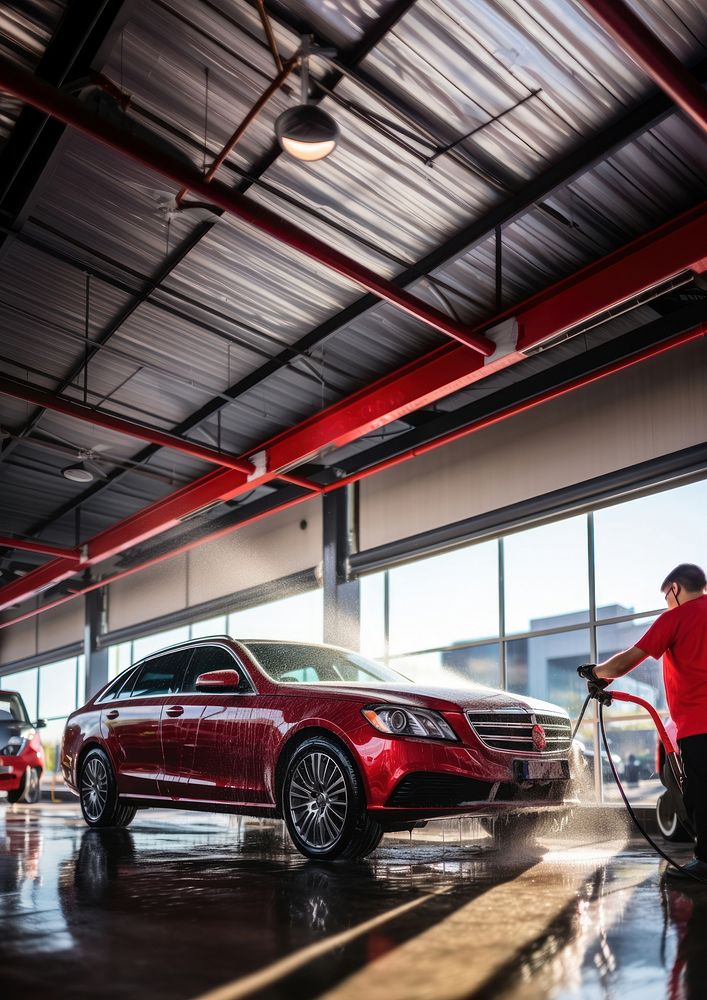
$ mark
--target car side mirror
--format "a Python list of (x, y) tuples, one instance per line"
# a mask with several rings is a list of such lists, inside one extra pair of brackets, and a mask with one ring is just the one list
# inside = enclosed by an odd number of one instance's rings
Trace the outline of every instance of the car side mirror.
[(37, 720), (34, 724), (34, 728), (37, 729), (46, 728), (47, 724), (47, 720), (43, 718)]
[(241, 677), (237, 670), (233, 669), (223, 669), (203, 673), (196, 678), (196, 690), (215, 693), (227, 691), (233, 691), (237, 690), (241, 682)]

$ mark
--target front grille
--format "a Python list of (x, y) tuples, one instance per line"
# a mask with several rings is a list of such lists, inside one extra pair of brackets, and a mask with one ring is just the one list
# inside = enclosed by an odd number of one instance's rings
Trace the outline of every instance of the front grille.
[[(512, 753), (522, 754), (567, 752), (571, 745), (571, 724), (567, 715), (520, 710), (515, 712), (480, 712), (470, 711), (466, 713), (470, 725), (482, 743), (491, 748)], [(539, 752), (532, 739), (532, 731), (534, 725), (540, 725), (545, 732), (546, 746)]]
[(488, 782), (446, 774), (420, 772), (409, 774), (400, 781), (387, 802), (388, 806), (415, 808), (454, 807), (487, 800), (492, 785)]

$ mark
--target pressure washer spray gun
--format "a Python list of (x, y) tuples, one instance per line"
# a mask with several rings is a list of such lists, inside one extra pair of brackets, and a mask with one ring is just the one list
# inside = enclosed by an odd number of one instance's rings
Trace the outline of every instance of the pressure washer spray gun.
[(666, 753), (666, 758), (679, 795), (682, 800), (684, 775), (680, 753), (667, 731), (655, 707), (640, 697), (616, 690), (608, 691), (607, 687), (610, 682), (595, 675), (595, 664), (585, 664), (577, 668), (578, 675), (587, 681), (589, 691), (588, 698), (594, 698), (603, 706), (610, 706), (613, 700), (633, 703), (642, 707), (650, 714)]
[[(649, 713), (655, 726), (665, 751), (668, 767), (664, 776), (668, 788), (671, 793), (675, 810), (684, 828), (694, 837), (693, 823), (684, 802), (684, 772), (680, 752), (667, 731), (655, 707), (642, 698), (617, 690), (607, 690), (609, 682), (596, 676), (594, 664), (584, 664), (577, 668), (578, 675), (588, 683), (588, 693), (573, 733), (573, 739), (578, 730), (590, 700), (595, 699), (598, 703), (598, 717), (603, 743), (615, 781), (628, 812), (640, 832), (652, 847), (674, 867), (683, 869), (659, 847), (645, 831), (638, 820), (627, 798), (610, 752), (604, 724), (603, 709), (611, 705), (613, 701), (620, 701), (639, 705)], [(698, 881), (703, 882), (701, 878), (693, 876)]]

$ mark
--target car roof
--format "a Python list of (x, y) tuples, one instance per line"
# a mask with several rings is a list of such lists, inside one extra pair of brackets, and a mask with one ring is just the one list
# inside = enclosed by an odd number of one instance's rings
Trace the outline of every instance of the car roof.
[(210, 642), (225, 640), (246, 646), (252, 643), (279, 645), (283, 644), (295, 646), (314, 646), (318, 648), (348, 651), (342, 647), (327, 643), (296, 640), (251, 637), (245, 638), (239, 638), (226, 634), (216, 634), (182, 641), (182, 642), (163, 647), (136, 660), (135, 664), (156, 656)]

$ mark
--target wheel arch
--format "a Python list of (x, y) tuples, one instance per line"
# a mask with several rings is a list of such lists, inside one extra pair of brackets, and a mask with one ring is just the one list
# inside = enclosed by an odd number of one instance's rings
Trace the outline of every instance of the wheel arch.
[(115, 780), (117, 781), (117, 774), (114, 761), (106, 745), (102, 743), (99, 739), (92, 737), (82, 746), (77, 755), (75, 766), (75, 774), (74, 776), (77, 789), (80, 775), (80, 771), (86, 756), (94, 749), (99, 749), (106, 755), (113, 771)]
[(300, 746), (310, 738), (323, 737), (336, 744), (349, 760), (359, 776), (367, 805), (368, 799), (368, 792), (366, 779), (355, 751), (339, 733), (322, 725), (311, 724), (299, 729), (289, 737), (282, 747), (275, 766), (274, 775), (274, 792), (278, 815), (282, 814), (280, 802), (283, 783), (289, 761)]

